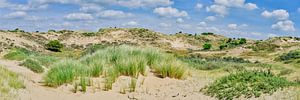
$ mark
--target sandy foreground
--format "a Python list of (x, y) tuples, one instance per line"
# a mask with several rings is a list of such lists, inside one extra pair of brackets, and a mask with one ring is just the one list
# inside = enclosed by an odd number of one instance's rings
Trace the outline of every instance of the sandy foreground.
[[(105, 100), (215, 100), (217, 99), (205, 95), (199, 91), (201, 88), (210, 83), (214, 80), (206, 76), (200, 75), (193, 73), (185, 80), (179, 80), (167, 78), (162, 79), (157, 77), (150, 73), (147, 74), (147, 76), (140, 76), (137, 82), (137, 86), (136, 91), (131, 93), (127, 91), (125, 94), (120, 93), (122, 87), (127, 87), (128, 83), (130, 83), (130, 78), (125, 76), (119, 77), (117, 81), (113, 85), (113, 89), (109, 91), (104, 91), (100, 88), (88, 87), (88, 91), (85, 93), (80, 92), (74, 93), (72, 91), (73, 88), (72, 85), (64, 85), (60, 87), (56, 88), (49, 87), (43, 86), (42, 81), (42, 74), (37, 74), (31, 71), (24, 67), (18, 65), (18, 62), (14, 61), (0, 60), (0, 65), (4, 66), (8, 69), (17, 73), (20, 74), (24, 81), (26, 88), (22, 90), (18, 91), (18, 95), (17, 100), (100, 100), (98, 99)], [(269, 95), (265, 95), (258, 98), (251, 98), (251, 100), (299, 100), (299, 98), (292, 98), (294, 93), (289, 90), (284, 91), (280, 91), (275, 93), (271, 96)], [(101, 86), (101, 78), (92, 80), (96, 80), (94, 81), (99, 81)], [(248, 100), (243, 98), (239, 98), (239, 100)]]

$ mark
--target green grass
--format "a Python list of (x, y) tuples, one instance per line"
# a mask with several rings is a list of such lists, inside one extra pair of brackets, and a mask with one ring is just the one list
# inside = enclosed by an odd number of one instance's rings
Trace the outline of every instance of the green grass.
[(43, 73), (44, 71), (44, 69), (38, 61), (31, 59), (26, 59), (25, 61), (21, 63), (21, 66), (25, 66), (26, 67), (32, 71), (36, 73)]
[[(37, 52), (30, 51), (23, 48), (15, 48), (10, 51), (10, 52), (5, 55), (4, 54), (4, 59), (11, 60), (15, 60), (19, 61), (26, 60), (25, 62), (28, 60), (26, 59), (31, 59), (31, 62), (34, 62), (32, 61), (33, 59), (35, 63), (39, 63), (41, 65), (47, 67), (51, 64), (52, 64), (58, 60), (58, 58), (53, 56), (42, 54), (41, 54)], [(36, 65), (38, 64), (34, 64)]]
[(33, 52), (27, 50), (22, 48), (15, 48), (11, 50), (8, 54), (4, 55), (4, 58), (10, 60), (16, 60), (20, 61), (25, 59), (29, 57), (29, 56), (33, 54)]
[(3, 100), (9, 99), (7, 100), (13, 99), (16, 95), (17, 94), (13, 93), (13, 90), (21, 89), (25, 88), (25, 86), (23, 82), (19, 77), (19, 75), (12, 72), (8, 70), (1, 66), (0, 67), (0, 86), (1, 84), (0, 89), (0, 99), (5, 99)]
[(253, 63), (247, 60), (245, 60), (241, 58), (228, 57), (220, 58), (206, 58), (208, 59), (193, 57), (186, 57), (184, 58), (178, 58), (181, 60), (187, 63), (189, 67), (199, 70), (211, 70), (222, 69), (227, 70), (228, 68), (232, 68), (243, 69), (253, 67), (270, 68), (272, 65), (261, 63)]
[(49, 86), (55, 87), (63, 84), (66, 83), (72, 82), (77, 77), (78, 77), (86, 72), (84, 68), (83, 67), (82, 69), (83, 65), (77, 61), (71, 60), (64, 60), (62, 61), (57, 63), (53, 65), (51, 69), (49, 70), (47, 74), (44, 78), (46, 85)]
[(110, 90), (112, 87), (112, 85), (118, 77), (122, 75), (129, 76), (136, 78), (140, 75), (146, 75), (146, 70), (148, 66), (153, 72), (159, 76), (175, 78), (182, 79), (185, 74), (186, 70), (185, 65), (181, 61), (176, 59), (174, 56), (155, 49), (156, 48), (141, 48), (122, 45), (122, 46), (113, 47), (109, 47), (102, 49), (100, 49), (93, 54), (89, 54), (83, 57), (78, 60), (69, 60), (63, 61), (53, 65), (48, 73), (45, 77), (45, 81), (47, 85), (55, 87), (61, 85), (65, 83), (69, 83), (77, 79), (75, 78), (81, 76), (90, 77), (98, 77), (104, 74), (106, 80), (104, 90)]
[(263, 94), (271, 94), (277, 91), (278, 90), (292, 85), (293, 83), (286, 80), (286, 79), (276, 75), (269, 71), (241, 71), (243, 72), (239, 72), (233, 73), (227, 76), (225, 76), (213, 82), (213, 83), (208, 86), (201, 89), (201, 91), (210, 96), (215, 97), (221, 100), (231, 100), (235, 98), (244, 97), (246, 98), (257, 97), (261, 96)]

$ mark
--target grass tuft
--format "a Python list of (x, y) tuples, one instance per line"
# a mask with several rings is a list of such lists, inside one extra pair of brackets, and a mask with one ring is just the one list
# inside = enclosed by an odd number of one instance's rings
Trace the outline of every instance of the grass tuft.
[(271, 94), (275, 92), (279, 89), (281, 89), (289, 86), (293, 84), (292, 83), (286, 80), (286, 79), (275, 75), (269, 71), (245, 71), (241, 72), (233, 73), (227, 76), (221, 78), (217, 80), (208, 86), (202, 89), (201, 91), (208, 95), (221, 99), (231, 100), (235, 98), (238, 98), (242, 96), (249, 98), (254, 97), (252, 96), (258, 97), (263, 94)]
[(32, 59), (27, 59), (19, 65), (24, 66), (26, 67), (32, 71), (36, 73), (43, 73), (44, 71), (44, 69), (39, 62)]
[(7, 100), (5, 99), (11, 100), (9, 99), (14, 99), (14, 96), (18, 94), (13, 93), (12, 91), (14, 90), (21, 89), (25, 88), (25, 86), (23, 82), (19, 77), (19, 75), (8, 70), (1, 66), (0, 67), (0, 86), (1, 84), (0, 89), (0, 99), (2, 99)]

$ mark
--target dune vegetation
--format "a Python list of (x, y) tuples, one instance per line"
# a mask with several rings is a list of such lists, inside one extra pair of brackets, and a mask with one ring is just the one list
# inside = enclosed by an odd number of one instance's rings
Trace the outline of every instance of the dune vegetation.
[(155, 73), (158, 77), (167, 77), (179, 79), (183, 79), (187, 70), (185, 64), (179, 60), (176, 59), (173, 55), (164, 53), (161, 51), (154, 48), (143, 48), (121, 45), (123, 46), (110, 47), (103, 49), (98, 50), (94, 53), (86, 55), (81, 58), (77, 60), (67, 59), (57, 63), (51, 66), (51, 68), (45, 77), (45, 83), (49, 86), (57, 87), (65, 83), (70, 83), (76, 80), (81, 78), (79, 77), (98, 77), (102, 75), (106, 76), (106, 87), (110, 88), (111, 84), (113, 84), (118, 76), (124, 75), (125, 76), (129, 76), (137, 79), (139, 75), (147, 75), (148, 69)]
[(0, 99), (3, 100), (9, 100), (13, 99), (17, 96), (17, 92), (15, 90), (21, 89), (25, 88), (25, 86), (22, 80), (19, 76), (19, 75), (4, 68), (5, 67), (0, 66), (0, 86), (1, 84), (0, 89)]

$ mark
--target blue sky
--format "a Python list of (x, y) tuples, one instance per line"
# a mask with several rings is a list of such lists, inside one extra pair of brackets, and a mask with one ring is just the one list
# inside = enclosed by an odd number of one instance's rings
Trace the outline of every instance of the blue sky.
[(215, 0), (0, 0), (0, 29), (11, 29), (20, 28), (29, 31), (46, 31), (50, 29), (54, 29), (58, 30), (65, 29), (78, 30), (95, 31), (100, 28), (111, 27), (142, 27), (151, 29), (160, 32), (171, 34), (180, 31), (191, 33), (213, 32), (219, 34), (231, 37), (243, 37), (255, 39), (263, 39), (275, 36), (300, 36), (299, 32), (300, 26), (298, 24), (300, 21), (300, 0)]

